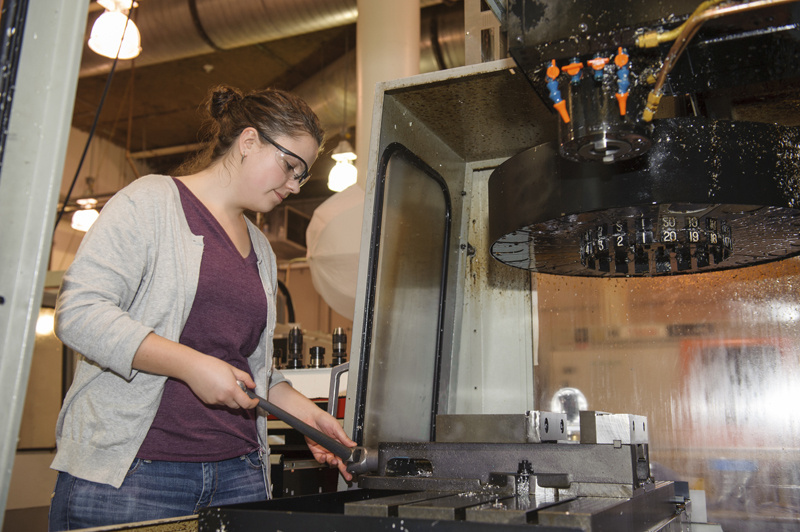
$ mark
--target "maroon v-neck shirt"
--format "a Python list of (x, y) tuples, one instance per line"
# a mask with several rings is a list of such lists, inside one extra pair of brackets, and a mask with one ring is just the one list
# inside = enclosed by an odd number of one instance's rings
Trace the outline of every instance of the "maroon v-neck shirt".
[[(220, 224), (198, 198), (180, 180), (176, 180), (187, 222), (192, 232), (203, 237), (204, 247), (195, 299), (179, 342), (250, 373), (247, 358), (256, 348), (266, 324), (267, 300), (258, 271), (256, 254), (252, 246), (246, 259), (242, 256)], [(255, 411), (205, 405), (183, 381), (168, 378), (159, 409), (137, 456), (143, 459), (194, 462), (219, 461), (246, 454), (258, 448), (255, 418)]]

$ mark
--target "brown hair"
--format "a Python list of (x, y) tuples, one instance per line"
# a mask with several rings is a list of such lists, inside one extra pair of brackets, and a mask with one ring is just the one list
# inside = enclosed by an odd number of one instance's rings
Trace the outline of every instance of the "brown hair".
[(303, 133), (309, 134), (318, 144), (319, 150), (323, 150), (325, 135), (317, 116), (304, 100), (291, 93), (276, 89), (265, 89), (253, 91), (245, 94), (233, 87), (221, 85), (211, 90), (204, 104), (207, 116), (201, 131), (201, 140), (206, 142), (206, 147), (194, 157), (180, 166), (175, 175), (185, 175), (204, 169), (224, 156), (229, 150), (244, 129), (254, 127), (262, 134), (273, 139), (281, 136), (296, 137)]

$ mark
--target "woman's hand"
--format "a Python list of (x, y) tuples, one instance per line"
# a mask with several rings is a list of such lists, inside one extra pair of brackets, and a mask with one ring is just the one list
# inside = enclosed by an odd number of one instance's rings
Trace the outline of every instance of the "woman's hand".
[(132, 368), (142, 371), (175, 378), (185, 382), (198, 397), (206, 404), (226, 406), (230, 408), (240, 408), (251, 409), (257, 406), (258, 400), (250, 398), (237, 384), (237, 380), (245, 383), (248, 388), (254, 388), (255, 384), (249, 374), (215, 357), (207, 355), (181, 344), (151, 333), (142, 342), (133, 359)]
[(221, 405), (236, 409), (237, 408), (251, 409), (258, 405), (258, 400), (250, 398), (238, 385), (237, 381), (242, 381), (250, 389), (255, 388), (255, 383), (248, 373), (237, 368), (215, 357), (208, 355), (202, 355), (185, 371), (182, 380), (188, 385), (201, 401), (210, 405)]
[[(269, 391), (268, 401), (279, 407), (348, 447), (355, 447), (356, 443), (347, 436), (339, 422), (316, 404), (286, 383), (282, 382), (272, 387)], [(325, 448), (310, 439), (306, 438), (307, 443), (315, 459), (320, 463), (327, 463), (333, 467), (337, 467), (344, 478), (348, 481), (352, 480), (352, 475), (346, 470), (347, 464)]]
[[(319, 411), (314, 422), (309, 424), (348, 447), (355, 447), (357, 444), (348, 437), (341, 426), (338, 421), (326, 412), (316, 407)], [(338, 468), (344, 478), (348, 481), (352, 480), (352, 475), (347, 470), (347, 465), (338, 457), (306, 436), (306, 442), (314, 457), (320, 463), (328, 463), (330, 466)]]

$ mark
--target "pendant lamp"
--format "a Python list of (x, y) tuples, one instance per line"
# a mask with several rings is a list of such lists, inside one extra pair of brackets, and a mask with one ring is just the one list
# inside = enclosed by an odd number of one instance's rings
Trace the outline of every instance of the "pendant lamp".
[(132, 0), (97, 0), (98, 4), (105, 8), (105, 12), (98, 17), (93, 25), (88, 44), (90, 49), (102, 56), (110, 58), (129, 59), (137, 57), (141, 51), (141, 39), (139, 31), (135, 24), (128, 15), (128, 11), (138, 5)]

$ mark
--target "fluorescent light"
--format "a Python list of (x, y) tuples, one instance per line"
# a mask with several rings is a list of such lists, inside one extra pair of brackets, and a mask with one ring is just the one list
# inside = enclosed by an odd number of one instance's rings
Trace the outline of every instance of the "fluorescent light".
[(35, 329), (36, 334), (42, 336), (47, 336), (53, 333), (54, 329), (54, 314), (52, 309), (40, 309), (40, 310)]

